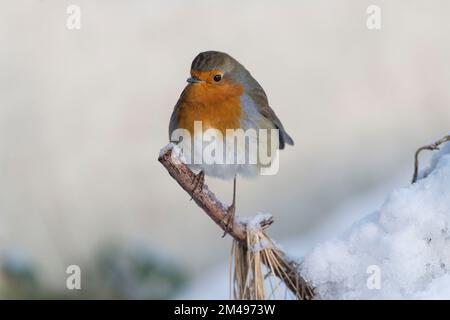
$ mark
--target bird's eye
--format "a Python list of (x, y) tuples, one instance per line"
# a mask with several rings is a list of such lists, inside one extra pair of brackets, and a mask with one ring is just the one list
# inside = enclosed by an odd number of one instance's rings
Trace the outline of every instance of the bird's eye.
[(215, 82), (217, 82), (221, 81), (222, 77), (222, 75), (218, 74), (216, 75), (215, 75), (213, 79), (214, 79)]

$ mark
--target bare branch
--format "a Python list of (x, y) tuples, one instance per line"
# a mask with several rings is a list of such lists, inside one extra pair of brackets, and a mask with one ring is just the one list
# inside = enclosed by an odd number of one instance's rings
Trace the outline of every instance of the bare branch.
[(417, 181), (419, 170), (419, 155), (422, 151), (427, 150), (433, 151), (434, 150), (439, 150), (439, 146), (444, 143), (448, 141), (450, 141), (450, 136), (446, 136), (441, 139), (429, 145), (423, 146), (418, 149), (415, 153), (414, 170), (412, 181), (411, 183), (413, 184)]
[[(177, 182), (192, 198), (195, 202), (220, 228), (242, 244), (246, 245), (247, 241), (246, 236), (246, 226), (236, 218), (232, 227), (228, 230), (226, 226), (222, 223), (225, 219), (227, 214), (227, 209), (208, 188), (204, 183), (202, 190), (198, 190), (192, 191), (195, 183), (195, 174), (182, 162), (173, 154), (173, 148), (164, 148), (158, 159)], [(300, 274), (298, 269), (298, 264), (287, 256), (284, 252), (277, 248), (277, 253), (281, 258), (281, 270), (276, 274), (295, 295), (299, 300), (308, 300), (314, 297), (313, 289)], [(265, 221), (262, 227), (267, 228), (273, 221)]]

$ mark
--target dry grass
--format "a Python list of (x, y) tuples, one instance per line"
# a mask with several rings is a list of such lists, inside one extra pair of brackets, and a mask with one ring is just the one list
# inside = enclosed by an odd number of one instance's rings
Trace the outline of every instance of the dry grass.
[[(230, 296), (235, 299), (256, 300), (263, 300), (279, 298), (288, 298), (288, 296), (301, 297), (304, 293), (302, 287), (294, 283), (284, 284), (279, 275), (284, 279), (290, 278), (286, 271), (287, 262), (285, 256), (277, 247), (273, 241), (265, 232), (263, 228), (247, 228), (247, 244), (234, 240), (232, 245), (230, 265), (230, 292)], [(294, 292), (286, 288), (295, 288)]]

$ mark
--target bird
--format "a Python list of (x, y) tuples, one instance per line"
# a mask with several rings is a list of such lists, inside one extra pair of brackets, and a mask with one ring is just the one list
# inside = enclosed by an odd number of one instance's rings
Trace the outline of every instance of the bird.
[[(187, 164), (189, 168), (198, 173), (194, 177), (192, 193), (202, 190), (205, 175), (226, 180), (233, 180), (233, 195), (232, 202), (227, 209), (227, 218), (223, 222), (225, 229), (229, 231), (233, 226), (236, 208), (236, 182), (237, 176), (250, 177), (256, 177), (264, 165), (260, 159), (253, 163), (236, 161), (240, 156), (248, 160), (251, 151), (249, 145), (253, 140), (259, 153), (263, 148), (273, 162), (279, 151), (284, 149), (286, 145), (294, 145), (294, 141), (284, 128), (281, 122), (269, 104), (267, 96), (264, 90), (247, 69), (233, 57), (226, 53), (218, 51), (206, 51), (198, 54), (192, 62), (188, 82), (176, 103), (170, 119), (169, 128), (169, 138), (172, 142), (182, 146), (183, 151), (194, 157), (199, 153), (202, 157), (205, 143), (218, 143), (212, 138), (205, 139), (206, 130), (212, 129), (217, 131), (227, 138), (227, 133), (241, 129), (245, 131), (276, 130), (277, 136), (274, 140), (270, 135), (264, 143), (259, 143), (262, 138), (249, 135), (250, 140), (237, 142), (237, 146), (225, 147), (223, 141), (220, 145), (223, 149), (223, 159), (235, 161), (225, 161), (214, 163), (196, 162), (191, 160)], [(180, 129), (186, 131), (190, 134), (189, 138), (177, 139), (173, 134)], [(195, 122), (202, 124), (201, 131), (196, 132)]]

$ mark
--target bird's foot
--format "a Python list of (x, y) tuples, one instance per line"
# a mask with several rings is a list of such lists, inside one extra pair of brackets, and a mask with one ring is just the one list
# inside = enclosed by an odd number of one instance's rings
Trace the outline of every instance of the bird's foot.
[(204, 184), (204, 177), (205, 175), (203, 171), (200, 171), (199, 173), (194, 176), (193, 181), (192, 183), (193, 187), (191, 191), (192, 195), (190, 200), (194, 199), (193, 198), (193, 194), (202, 191)]
[(227, 214), (221, 222), (223, 225), (225, 229), (225, 231), (223, 235), (222, 234), (222, 238), (232, 230), (234, 222), (235, 214), (235, 204), (233, 204), (229, 206), (227, 210)]

